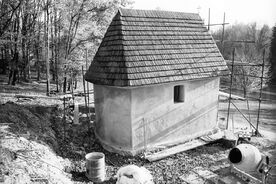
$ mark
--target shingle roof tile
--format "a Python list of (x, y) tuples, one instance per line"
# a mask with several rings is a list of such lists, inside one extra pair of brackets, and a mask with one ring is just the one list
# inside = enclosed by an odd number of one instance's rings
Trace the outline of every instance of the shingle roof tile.
[(171, 82), (212, 77), (223, 75), (228, 73), (228, 69), (225, 62), (212, 38), (204, 26), (202, 21), (198, 14), (175, 12), (161, 11), (120, 9), (113, 19), (92, 62), (88, 71), (85, 76), (86, 80), (96, 84), (125, 87), (126, 86), (135, 86), (148, 85)]

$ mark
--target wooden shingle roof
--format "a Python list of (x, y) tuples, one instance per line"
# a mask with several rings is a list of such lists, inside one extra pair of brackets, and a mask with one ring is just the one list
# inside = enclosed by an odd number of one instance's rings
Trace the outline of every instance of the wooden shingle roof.
[(211, 36), (203, 24), (203, 22), (198, 14), (177, 12), (145, 10), (120, 9), (113, 19), (85, 76), (86, 80), (95, 84), (126, 87), (127, 86), (138, 86), (164, 83), (187, 80), (198, 79), (219, 76), (229, 73), (225, 62)]

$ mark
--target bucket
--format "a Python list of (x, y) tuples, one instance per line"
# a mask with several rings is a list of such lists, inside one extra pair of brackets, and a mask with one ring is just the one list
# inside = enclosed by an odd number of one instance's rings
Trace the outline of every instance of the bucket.
[(105, 173), (106, 175), (105, 166), (105, 156), (103, 153), (99, 152), (94, 152), (86, 154), (85, 159), (86, 157), (86, 175), (88, 179), (94, 182), (103, 182), (105, 179)]

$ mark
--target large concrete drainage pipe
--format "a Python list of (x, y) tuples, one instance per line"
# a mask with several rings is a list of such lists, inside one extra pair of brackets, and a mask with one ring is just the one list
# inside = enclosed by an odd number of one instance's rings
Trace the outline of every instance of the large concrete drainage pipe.
[(256, 171), (257, 168), (262, 159), (262, 155), (261, 154), (257, 148), (249, 144), (239, 144), (234, 148), (230, 150), (228, 157), (229, 161), (237, 168), (245, 172), (252, 172)]

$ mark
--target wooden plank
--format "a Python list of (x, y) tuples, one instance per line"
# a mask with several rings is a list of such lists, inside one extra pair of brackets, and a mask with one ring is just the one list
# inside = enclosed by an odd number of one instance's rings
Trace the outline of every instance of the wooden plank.
[(152, 161), (156, 161), (162, 159), (180, 152), (186, 151), (192, 149), (209, 143), (220, 139), (226, 136), (224, 131), (219, 131), (215, 133), (210, 135), (203, 136), (188, 142), (172, 147), (150, 155), (145, 156), (146, 159), (152, 162)]
[[(246, 99), (237, 95), (235, 95), (231, 94), (231, 99), (238, 100), (240, 100), (245, 101)], [(222, 96), (229, 98), (230, 96), (230, 94), (223, 92), (219, 91), (219, 95)]]
[(16, 98), (21, 98), (30, 99), (34, 99), (38, 98), (34, 95), (15, 95)]
[(206, 142), (212, 142), (220, 139), (224, 137), (225, 135), (224, 131), (218, 131), (217, 133), (213, 134), (200, 137), (198, 138)]
[(175, 154), (181, 152), (188, 150), (204, 145), (208, 143), (200, 139), (196, 139), (189, 142), (182, 144), (179, 145), (168, 149), (166, 149), (162, 151), (155, 153), (154, 154), (145, 156), (146, 159), (150, 161), (150, 162), (159, 160)]

